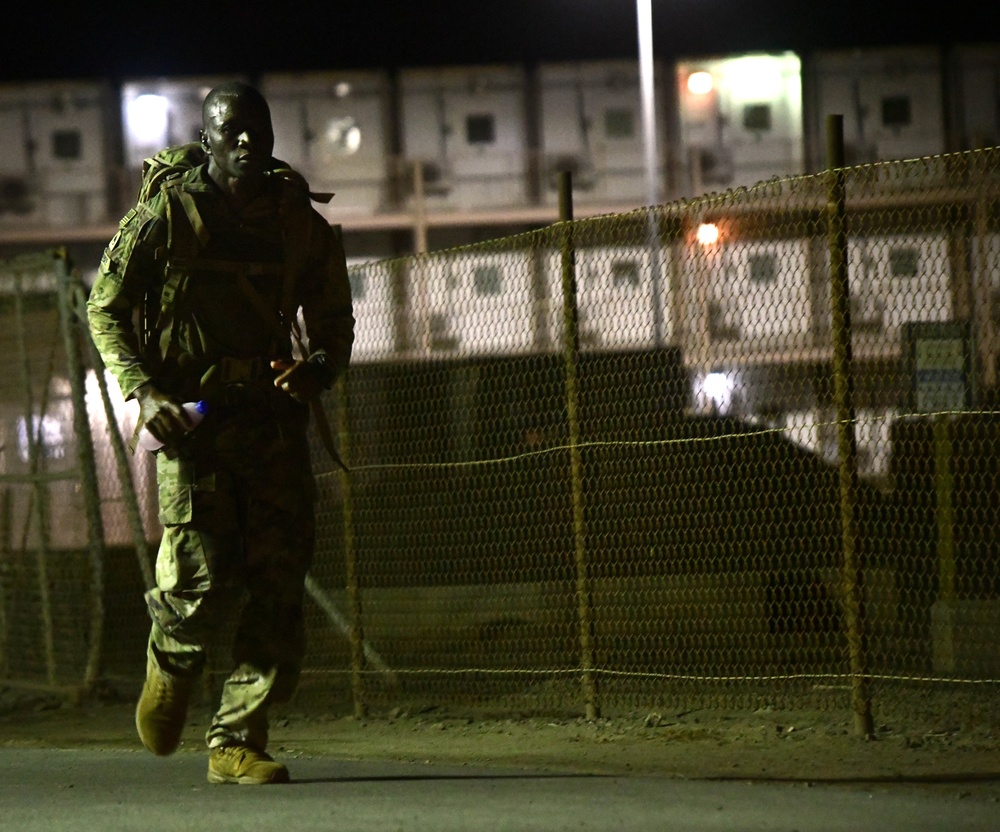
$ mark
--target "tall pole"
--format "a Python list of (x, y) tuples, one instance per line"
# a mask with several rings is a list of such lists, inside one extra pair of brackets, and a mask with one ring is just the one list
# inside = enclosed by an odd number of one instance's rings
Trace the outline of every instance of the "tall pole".
[(653, 329), (653, 345), (656, 349), (663, 345), (663, 301), (661, 297), (660, 262), (660, 238), (655, 206), (659, 203), (660, 197), (655, 109), (652, 19), (652, 0), (637, 0), (638, 39), (642, 121), (643, 125), (646, 190), (646, 202), (648, 209), (648, 240), (650, 256), (651, 291), (651, 305)]
[(646, 201), (648, 206), (656, 205), (659, 201), (659, 188), (657, 166), (657, 142), (655, 112), (653, 47), (652, 18), (652, 0), (637, 0), (639, 63), (646, 184)]

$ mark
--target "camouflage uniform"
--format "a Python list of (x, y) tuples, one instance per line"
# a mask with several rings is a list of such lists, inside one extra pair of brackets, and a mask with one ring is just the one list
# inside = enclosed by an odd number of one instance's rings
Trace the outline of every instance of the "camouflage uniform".
[[(106, 250), (87, 306), (93, 339), (128, 399), (146, 381), (182, 400), (206, 399), (209, 414), (172, 457), (157, 453), (160, 520), (165, 527), (156, 563), (156, 587), (145, 594), (152, 622), (149, 657), (172, 674), (200, 671), (206, 646), (228, 622), (238, 621), (233, 652), (235, 669), (224, 685), (221, 703), (206, 737), (211, 747), (241, 742), (263, 751), (267, 742), (267, 703), (286, 699), (295, 687), (304, 651), (302, 608), (305, 577), (313, 554), (315, 489), (306, 435), (309, 408), (274, 387), (270, 359), (291, 359), (291, 337), (281, 324), (300, 307), (308, 336), (310, 360), (325, 366), (330, 381), (348, 365), (354, 325), (344, 252), (336, 233), (311, 207), (301, 183), (268, 173), (262, 193), (236, 213), (201, 165), (165, 186), (156, 196), (127, 214)], [(151, 335), (144, 350), (133, 327), (133, 313), (144, 305)]]

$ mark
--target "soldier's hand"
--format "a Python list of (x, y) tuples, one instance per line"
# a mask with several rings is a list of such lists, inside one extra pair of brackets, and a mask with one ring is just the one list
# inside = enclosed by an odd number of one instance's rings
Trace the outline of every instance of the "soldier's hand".
[(296, 361), (274, 360), (270, 362), (271, 368), (279, 371), (279, 375), (274, 380), (274, 385), (285, 392), (298, 401), (306, 402), (320, 395), (325, 386), (325, 374), (322, 369), (302, 360)]
[(134, 394), (140, 405), (140, 416), (144, 425), (155, 438), (164, 443), (166, 449), (172, 449), (191, 428), (187, 415), (178, 401), (172, 397), (160, 391), (149, 382), (136, 390)]

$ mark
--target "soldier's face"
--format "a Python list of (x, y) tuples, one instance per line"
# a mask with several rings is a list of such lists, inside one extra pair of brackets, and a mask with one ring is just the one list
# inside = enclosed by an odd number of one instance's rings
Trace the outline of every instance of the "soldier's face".
[(236, 96), (219, 96), (209, 107), (203, 131), (203, 143), (217, 168), (228, 178), (256, 177), (262, 175), (269, 165), (274, 143), (274, 137), (269, 113), (266, 106), (253, 99)]

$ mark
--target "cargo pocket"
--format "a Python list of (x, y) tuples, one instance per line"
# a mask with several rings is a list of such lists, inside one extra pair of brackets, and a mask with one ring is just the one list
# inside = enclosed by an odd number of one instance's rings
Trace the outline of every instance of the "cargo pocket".
[(193, 480), (194, 471), (192, 462), (184, 459), (168, 459), (164, 453), (156, 454), (159, 513), (159, 521), (165, 526), (185, 524), (192, 520), (192, 493), (194, 485)]

